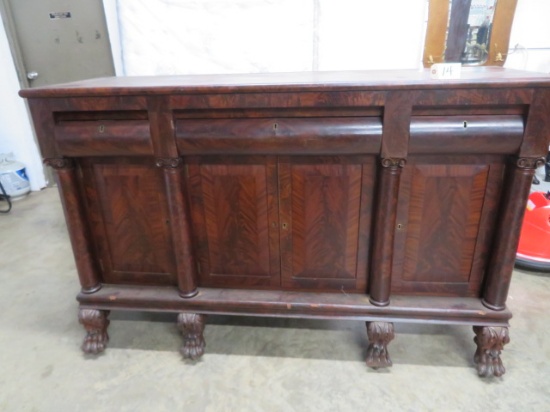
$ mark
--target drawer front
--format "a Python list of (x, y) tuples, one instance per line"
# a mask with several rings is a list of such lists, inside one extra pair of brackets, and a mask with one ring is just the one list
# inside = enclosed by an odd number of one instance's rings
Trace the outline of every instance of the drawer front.
[(55, 127), (55, 135), (56, 143), (60, 153), (65, 156), (109, 156), (126, 155), (135, 156), (152, 155), (153, 153), (149, 124), (147, 120), (99, 120), (95, 121), (61, 121)]
[(369, 154), (379, 153), (381, 144), (382, 126), (381, 119), (374, 117), (344, 117), (340, 118), (292, 118), (228, 119), (186, 119), (178, 120), (176, 126), (177, 146), (182, 155), (209, 154)]
[(409, 150), (410, 154), (428, 154), (432, 153), (447, 154), (510, 154), (518, 151), (522, 141), (524, 130), (524, 121), (522, 116), (514, 115), (474, 116), (467, 115), (463, 116), (413, 116), (411, 120)]

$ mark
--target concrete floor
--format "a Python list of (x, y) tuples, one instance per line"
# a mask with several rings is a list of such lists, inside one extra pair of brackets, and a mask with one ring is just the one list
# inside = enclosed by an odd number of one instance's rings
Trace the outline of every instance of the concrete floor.
[(206, 329), (207, 352), (200, 362), (192, 364), (182, 361), (178, 352), (181, 341), (175, 326), (175, 316), (113, 312), (111, 318), (109, 349), (99, 357), (85, 357), (78, 348), (85, 333), (77, 321), (77, 303), (74, 298), (79, 290), (73, 259), (56, 189), (48, 189), (15, 203), (10, 215), (0, 215), (1, 255), (0, 280), (0, 411), (188, 411), (364, 411), (368, 410), (399, 411), (546, 411), (550, 410), (550, 275), (516, 271), (508, 303), (514, 315), (510, 328), (511, 343), (506, 346), (502, 357), (508, 372), (503, 378), (479, 379), (473, 367), (472, 358), (474, 352), (473, 333), (469, 327), (396, 324), (396, 338), (389, 347), (394, 365), (390, 370), (373, 371), (366, 368), (363, 360), (367, 343), (363, 322), (285, 320), (256, 318), (210, 317)]

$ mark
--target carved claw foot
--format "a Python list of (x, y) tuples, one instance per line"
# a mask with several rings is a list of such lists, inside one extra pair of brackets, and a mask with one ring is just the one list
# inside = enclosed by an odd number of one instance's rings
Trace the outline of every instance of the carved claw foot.
[(500, 358), (501, 351), (503, 350), (504, 345), (510, 341), (507, 327), (490, 327), (474, 326), (473, 329), (475, 334), (474, 341), (477, 345), (477, 349), (474, 358), (478, 375), (484, 377), (494, 376), (499, 377), (505, 374), (505, 368)]
[(178, 313), (177, 324), (183, 336), (184, 342), (183, 346), (180, 348), (180, 352), (185, 359), (198, 360), (204, 353), (205, 341), (203, 335), (205, 324), (205, 316), (200, 314), (190, 313)]
[(110, 340), (107, 332), (107, 328), (110, 322), (107, 318), (109, 313), (109, 311), (91, 309), (80, 309), (78, 315), (79, 323), (83, 325), (87, 333), (81, 347), (84, 353), (89, 354), (97, 354), (103, 352), (106, 348), (107, 342)]
[(366, 363), (368, 367), (375, 368), (392, 367), (392, 362), (387, 349), (387, 345), (394, 339), (394, 330), (393, 323), (381, 322), (366, 322), (369, 344), (367, 351)]

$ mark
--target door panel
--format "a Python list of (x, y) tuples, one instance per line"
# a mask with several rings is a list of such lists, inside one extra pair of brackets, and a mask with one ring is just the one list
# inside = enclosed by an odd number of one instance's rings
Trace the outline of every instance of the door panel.
[(399, 293), (433, 293), (463, 296), (477, 296), (480, 290), (490, 234), (486, 232), (491, 230), (497, 210), (499, 192), (495, 189), (502, 178), (503, 166), (497, 163), (482, 163), (470, 164), (466, 163), (450, 164), (430, 164), (414, 163), (414, 158), (404, 169), (401, 178), (393, 267), (392, 292)]
[(281, 248), (283, 255), (283, 287), (288, 288), (327, 290), (346, 290), (352, 292), (366, 292), (366, 286), (369, 233), (374, 177), (374, 163), (368, 158), (293, 158), (283, 159), (280, 164), (281, 222)]
[(33, 1), (6, 0), (6, 6), (8, 17), (13, 24), (24, 67), (27, 73), (36, 72), (38, 77), (29, 80), (30, 86), (35, 87), (90, 78), (114, 75), (114, 69), (102, 2), (96, 1), (37, 0)]
[(85, 179), (86, 197), (93, 230), (98, 241), (97, 246), (106, 283), (142, 283), (164, 285), (176, 285), (174, 255), (171, 237), (169, 216), (161, 171), (153, 165), (153, 159), (125, 161), (112, 159), (98, 160), (82, 160)]
[(271, 287), (280, 287), (280, 267), (278, 245), (278, 209), (276, 201), (276, 163), (274, 158), (258, 157), (222, 159), (213, 157), (188, 159), (189, 178), (194, 231), (200, 268), (200, 286)]

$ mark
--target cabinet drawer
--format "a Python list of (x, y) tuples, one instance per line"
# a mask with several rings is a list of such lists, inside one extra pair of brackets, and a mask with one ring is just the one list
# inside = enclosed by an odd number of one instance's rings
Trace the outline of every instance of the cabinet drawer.
[(471, 116), (413, 116), (411, 120), (410, 133), (409, 154), (428, 154), (432, 153), (441, 154), (477, 154), (508, 154), (517, 152), (522, 141), (524, 130), (524, 121), (522, 116), (513, 115)]
[(176, 133), (178, 149), (182, 155), (197, 154), (363, 154), (380, 153), (382, 126), (381, 119), (374, 117), (343, 117), (339, 118), (286, 118), (282, 119), (272, 118), (246, 119), (189, 119), (176, 121)]
[(67, 156), (105, 156), (128, 155), (140, 156), (154, 154), (150, 135), (149, 122), (145, 120), (99, 120), (97, 121), (62, 121), (55, 125), (55, 137), (57, 146), (61, 154)]

